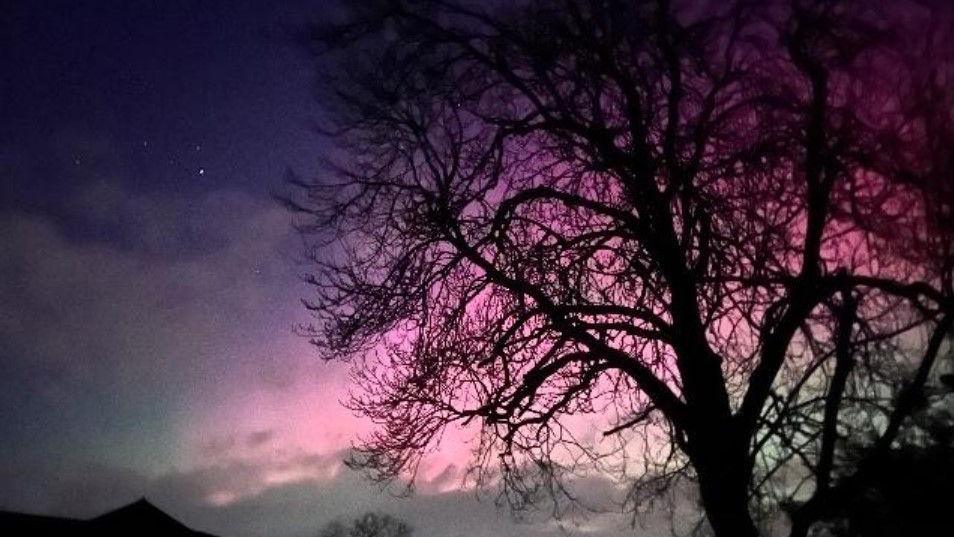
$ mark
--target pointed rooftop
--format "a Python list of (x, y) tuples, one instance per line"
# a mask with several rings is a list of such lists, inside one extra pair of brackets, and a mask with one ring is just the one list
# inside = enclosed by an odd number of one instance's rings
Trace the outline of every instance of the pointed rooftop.
[(193, 533), (189, 528), (155, 506), (144, 497), (137, 501), (99, 516), (90, 521), (90, 525), (110, 532), (114, 530), (130, 534), (136, 534), (144, 530), (150, 532), (163, 535), (184, 535)]

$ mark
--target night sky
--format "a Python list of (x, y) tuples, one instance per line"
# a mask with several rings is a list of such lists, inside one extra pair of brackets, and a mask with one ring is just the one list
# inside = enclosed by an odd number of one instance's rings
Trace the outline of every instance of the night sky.
[[(457, 488), (465, 447), (450, 447), (425, 470), (416, 497), (400, 501), (383, 494), (340, 465), (353, 437), (368, 427), (338, 404), (346, 389), (346, 371), (318, 361), (307, 343), (292, 333), (293, 324), (303, 321), (300, 250), (289, 216), (271, 197), (288, 170), (314, 174), (322, 142), (308, 127), (317, 109), (314, 61), (290, 40), (287, 28), (332, 15), (332, 7), (316, 2), (219, 1), (5, 1), (0, 10), (0, 358), (0, 509), (88, 517), (144, 496), (189, 525), (222, 535), (312, 535), (328, 520), (377, 508), (405, 518), (423, 535), (557, 533), (555, 524), (515, 523), (489, 502), (476, 503), (471, 492)], [(617, 526), (621, 520), (589, 520), (584, 523)]]

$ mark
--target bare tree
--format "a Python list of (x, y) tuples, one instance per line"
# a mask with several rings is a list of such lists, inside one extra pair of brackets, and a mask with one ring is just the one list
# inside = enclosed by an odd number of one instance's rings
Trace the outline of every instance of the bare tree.
[(411, 537), (414, 533), (408, 524), (392, 516), (385, 514), (370, 512), (355, 518), (348, 526), (339, 520), (329, 522), (319, 533), (319, 537)]
[[(382, 480), (413, 471), (450, 424), (480, 423), (481, 441), (474, 454), (474, 476), (497, 484), (516, 507), (585, 461), (632, 476), (621, 464), (637, 456), (646, 471), (632, 482), (634, 501), (682, 476), (697, 481), (707, 521), (718, 536), (755, 536), (760, 513), (780, 504), (788, 511), (793, 536), (801, 536), (869, 483), (942, 369), (954, 306), (954, 182), (951, 14), (940, 2), (767, 1), (763, 2), (565, 0), (488, 3), (427, 0), (363, 2), (344, 23), (315, 27), (309, 39), (322, 53), (330, 174), (315, 181), (292, 179), (306, 194), (286, 202), (306, 215), (301, 227), (311, 238), (315, 296), (305, 301), (316, 321), (304, 329), (326, 359), (352, 360), (357, 388), (351, 405), (379, 425), (352, 461)], [(845, 438), (870, 438), (864, 458), (842, 456)], [(605, 426), (601, 439), (584, 439), (574, 420)]]

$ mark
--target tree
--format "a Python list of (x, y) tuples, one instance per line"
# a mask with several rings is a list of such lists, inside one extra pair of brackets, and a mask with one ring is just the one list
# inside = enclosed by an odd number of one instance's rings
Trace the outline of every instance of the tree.
[[(917, 535), (927, 537), (939, 537), (950, 534), (954, 525), (950, 512), (950, 498), (954, 496), (954, 412), (949, 399), (947, 407), (928, 409), (913, 416), (914, 424), (907, 433), (913, 436), (909, 441), (892, 449), (884, 461), (885, 467), (861, 492), (833, 516), (832, 529), (837, 537), (893, 537), (899, 535)], [(864, 457), (865, 446), (859, 442), (850, 442), (846, 448), (848, 455)]]
[[(303, 329), (325, 358), (352, 361), (357, 389), (350, 405), (379, 425), (351, 461), (381, 480), (411, 473), (451, 423), (481, 425), (473, 466), (476, 478), (499, 483), (507, 499), (518, 508), (584, 461), (607, 467), (639, 456), (646, 470), (632, 482), (634, 499), (684, 476), (696, 481), (708, 523), (717, 536), (754, 537), (760, 514), (777, 505), (787, 509), (793, 536), (802, 536), (874, 480), (911, 414), (921, 407), (945, 360), (954, 306), (954, 182), (951, 12), (939, 2), (770, 1), (762, 2), (572, 0), (482, 4), (449, 0), (382, 0), (355, 7), (346, 21), (313, 27), (307, 41), (321, 53), (328, 174), (316, 180), (290, 179), (303, 193), (286, 199), (310, 240), (315, 295), (304, 301), (315, 321)], [(843, 457), (845, 438), (869, 438), (863, 459)], [(605, 426), (601, 439), (580, 438), (580, 419)]]
[(325, 526), (319, 533), (319, 537), (411, 537), (413, 533), (411, 527), (406, 523), (387, 514), (369, 512), (354, 519), (348, 527), (340, 521), (334, 521)]

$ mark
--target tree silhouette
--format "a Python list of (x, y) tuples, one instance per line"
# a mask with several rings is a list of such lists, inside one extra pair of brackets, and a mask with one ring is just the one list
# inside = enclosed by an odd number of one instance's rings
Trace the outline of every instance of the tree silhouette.
[(413, 532), (410, 526), (404, 522), (387, 514), (369, 512), (353, 520), (350, 525), (346, 525), (340, 521), (334, 521), (325, 526), (319, 533), (319, 537), (411, 537)]
[[(472, 475), (500, 485), (505, 498), (518, 508), (586, 462), (614, 469), (631, 482), (633, 502), (683, 476), (697, 481), (708, 523), (718, 536), (755, 536), (759, 515), (781, 504), (790, 516), (792, 536), (803, 536), (875, 480), (910, 415), (922, 406), (947, 351), (954, 306), (954, 181), (951, 13), (941, 2), (765, 1), (590, 1), (479, 3), (431, 0), (361, 2), (343, 22), (313, 27), (307, 39), (321, 54), (328, 174), (314, 181), (292, 177), (304, 194), (287, 200), (309, 238), (315, 296), (304, 301), (316, 320), (303, 329), (326, 359), (352, 360), (357, 388), (350, 405), (379, 425), (351, 461), (381, 480), (412, 472), (450, 424), (481, 424)], [(871, 438), (861, 458), (843, 456), (845, 438)], [(635, 455), (645, 466), (638, 479), (623, 465)], [(604, 429), (596, 439), (580, 435), (594, 425)]]

